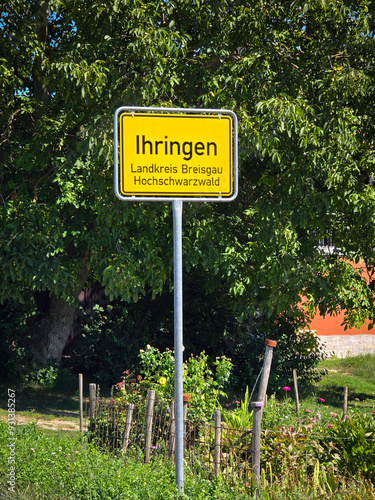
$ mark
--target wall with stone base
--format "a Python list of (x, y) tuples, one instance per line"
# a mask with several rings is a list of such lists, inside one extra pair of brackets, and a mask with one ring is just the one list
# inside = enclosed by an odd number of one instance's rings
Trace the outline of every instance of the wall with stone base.
[(326, 345), (324, 348), (329, 357), (334, 356), (340, 358), (370, 353), (375, 355), (375, 334), (365, 334), (349, 335), (345, 335), (328, 335), (318, 336), (321, 343)]

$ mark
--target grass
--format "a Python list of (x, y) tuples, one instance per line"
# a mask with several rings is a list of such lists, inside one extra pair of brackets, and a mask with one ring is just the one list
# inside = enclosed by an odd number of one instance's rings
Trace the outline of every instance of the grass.
[[(0, 498), (15, 498), (21, 500), (40, 499), (57, 500), (80, 499), (113, 499), (140, 500), (144, 499), (165, 500), (179, 498), (187, 499), (228, 500), (233, 499), (233, 489), (220, 481), (211, 481), (196, 474), (190, 474), (186, 470), (185, 495), (179, 495), (175, 488), (174, 469), (172, 462), (158, 459), (147, 465), (131, 457), (126, 460), (116, 458), (107, 453), (100, 452), (88, 444), (83, 437), (71, 437), (47, 434), (41, 429), (29, 424), (18, 429), (17, 441), (16, 478), (16, 492), (7, 491), (6, 474), (3, 474), (0, 480)], [(5, 424), (0, 424), (0, 470), (8, 470), (6, 445), (7, 431)], [(235, 490), (241, 495), (241, 487)]]
[(320, 363), (319, 368), (328, 371), (321, 381), (303, 391), (304, 395), (303, 400), (308, 401), (312, 398), (323, 398), (327, 407), (332, 411), (339, 413), (342, 411), (344, 399), (344, 388), (348, 387), (348, 409), (369, 411), (375, 408), (375, 356), (368, 354), (347, 358), (334, 358), (328, 359)]
[[(100, 500), (170, 500), (174, 499), (189, 500), (249, 500), (255, 497), (239, 483), (231, 487), (221, 479), (210, 478), (200, 469), (190, 470), (185, 466), (184, 494), (179, 494), (175, 487), (174, 468), (173, 463), (159, 457), (146, 465), (130, 456), (125, 460), (97, 450), (85, 442), (84, 437), (48, 433), (32, 424), (25, 425), (17, 429), (16, 459), (16, 486), (13, 492), (8, 490), (7, 475), (9, 469), (7, 443), (7, 426), (0, 422), (0, 484), (0, 499), (35, 500)], [(367, 481), (363, 481), (359, 478), (344, 479), (336, 476), (328, 477), (320, 473), (309, 479), (296, 470), (291, 476), (283, 475), (280, 479), (262, 476), (260, 484), (260, 500), (286, 500), (375, 499), (373, 486)]]

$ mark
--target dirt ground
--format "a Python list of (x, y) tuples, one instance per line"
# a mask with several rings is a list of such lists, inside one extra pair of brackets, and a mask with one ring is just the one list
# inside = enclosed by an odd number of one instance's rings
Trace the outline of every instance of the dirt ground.
[[(80, 429), (79, 421), (77, 418), (77, 422), (65, 420), (57, 418), (49, 419), (42, 419), (44, 418), (30, 416), (30, 417), (23, 416), (18, 414), (16, 417), (16, 425), (22, 425), (34, 422), (37, 426), (48, 429), (52, 430), (56, 430), (79, 431)], [(0, 419), (7, 422), (7, 415), (0, 415)], [(86, 430), (85, 425), (83, 430)]]

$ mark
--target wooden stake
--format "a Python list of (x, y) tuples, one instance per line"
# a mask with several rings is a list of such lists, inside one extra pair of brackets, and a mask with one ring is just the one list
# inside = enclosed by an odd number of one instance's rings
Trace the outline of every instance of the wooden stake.
[(265, 343), (266, 347), (260, 384), (257, 402), (252, 403), (253, 409), (253, 423), (252, 446), (252, 467), (256, 485), (256, 498), (260, 497), (259, 496), (260, 466), (260, 451), (261, 439), (260, 441), (262, 412), (266, 395), (273, 355), (273, 348), (276, 347), (277, 342), (269, 339), (266, 339)]
[(343, 411), (343, 419), (347, 413), (348, 395), (348, 387), (344, 387), (344, 394)]
[(155, 390), (148, 390), (148, 401), (146, 419), (146, 427), (145, 442), (144, 459), (144, 463), (148, 463), (150, 461), (150, 457), (152, 442), (152, 433), (153, 413), (155, 398)]
[(80, 431), (82, 434), (83, 430), (83, 374), (80, 373), (79, 376), (79, 413)]
[(170, 427), (169, 448), (169, 457), (174, 460), (175, 450), (175, 412), (174, 410), (175, 406), (174, 401), (171, 402), (170, 419)]
[(256, 493), (256, 498), (259, 498), (260, 467), (260, 454), (261, 438), (260, 440), (261, 432), (261, 427), (262, 411), (264, 403), (261, 401), (257, 402), (252, 402), (253, 414), (252, 444), (252, 466), (253, 474), (255, 479)]
[(295, 369), (293, 369), (293, 375), (295, 394), (296, 404), (296, 408), (297, 416), (299, 416), (299, 412), (300, 408), (299, 401), (298, 384), (297, 379), (297, 370)]
[(184, 399), (183, 402), (183, 427), (184, 445), (184, 451), (186, 448), (186, 437), (187, 419), (187, 415), (188, 401), (190, 398), (188, 400)]
[(266, 347), (262, 373), (261, 377), (259, 390), (258, 397), (258, 401), (264, 402), (265, 400), (269, 377), (272, 361), (273, 353), (273, 349), (276, 345), (276, 341), (273, 341), (267, 338), (265, 342)]
[(90, 420), (91, 420), (95, 418), (96, 408), (96, 384), (92, 383), (90, 384), (89, 385), (89, 416)]
[(221, 413), (219, 410), (214, 410), (215, 430), (215, 437), (214, 460), (214, 473), (217, 478), (220, 473), (220, 468), (221, 462), (220, 458), (221, 454)]
[(134, 404), (127, 404), (126, 419), (122, 443), (122, 448), (123, 452), (126, 452), (129, 443), (129, 439), (132, 421), (134, 406)]

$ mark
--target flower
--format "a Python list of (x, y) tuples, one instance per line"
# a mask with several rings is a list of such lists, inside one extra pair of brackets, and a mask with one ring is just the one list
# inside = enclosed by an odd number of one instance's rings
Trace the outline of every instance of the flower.
[(285, 391), (290, 391), (291, 390), (290, 387), (286, 386), (284, 386), (283, 389)]
[(331, 428), (332, 426), (332, 424), (328, 424), (328, 427)]
[(165, 377), (161, 377), (159, 380), (159, 384), (161, 385), (165, 385), (167, 381)]
[(235, 401), (236, 404), (240, 404), (240, 401)]
[(306, 409), (307, 414), (308, 413), (311, 413), (312, 411), (308, 409)]
[(375, 410), (372, 410), (372, 413), (375, 414)]
[(319, 398), (319, 402), (323, 403), (324, 402), (326, 401), (322, 398)]
[(330, 415), (333, 417), (337, 416), (337, 414), (333, 412), (330, 412)]

